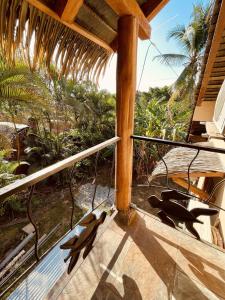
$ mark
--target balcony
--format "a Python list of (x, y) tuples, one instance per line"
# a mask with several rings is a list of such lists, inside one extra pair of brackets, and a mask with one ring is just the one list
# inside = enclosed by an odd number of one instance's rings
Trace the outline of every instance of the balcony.
[[(117, 210), (115, 206), (105, 206), (106, 199), (95, 204), (95, 196), (89, 208), (78, 223), (74, 224), (74, 207), (71, 205), (71, 216), (67, 217), (72, 229), (48, 249), (44, 254), (40, 255), (39, 234), (39, 226), (33, 216), (32, 207), (32, 187), (53, 174), (68, 168), (74, 172), (75, 163), (108, 147), (118, 142), (119, 138), (114, 138), (22, 179), (0, 190), (1, 198), (14, 194), (22, 189), (31, 187), (27, 201), (28, 216), (35, 229), (36, 239), (33, 255), (33, 262), (29, 267), (26, 261), (21, 265), (27, 269), (12, 283), (13, 273), (6, 273), (2, 286), (4, 290), (2, 296), (8, 295), (8, 299), (145, 299), (225, 299), (225, 259), (224, 250), (207, 240), (204, 230), (211, 235), (211, 223), (209, 215), (202, 218), (204, 224), (194, 228), (199, 232), (201, 240), (197, 240), (192, 234), (183, 227), (172, 228), (162, 222), (158, 216), (131, 204), (132, 217), (129, 225)], [(91, 238), (87, 238), (79, 251), (78, 258), (69, 275), (67, 271), (71, 261), (64, 261), (69, 252), (61, 247), (72, 238), (81, 236), (86, 223), (85, 219), (94, 213), (98, 219), (104, 211), (108, 215), (96, 231), (97, 235), (91, 243), (91, 250), (84, 258), (84, 252), (88, 245)], [(201, 153), (208, 152), (225, 153), (224, 149), (206, 147), (143, 137), (132, 137), (136, 140), (142, 140), (154, 147), (154, 144), (190, 148)], [(190, 179), (201, 175), (193, 173), (196, 166), (193, 158), (185, 176)], [(201, 202), (206, 203), (207, 207), (214, 207), (214, 202), (207, 202), (203, 197), (196, 207), (201, 207)], [(188, 195), (198, 198), (196, 191), (191, 190)], [(159, 159), (158, 165), (167, 162), (166, 157)], [(140, 204), (133, 193), (133, 202)], [(146, 209), (148, 203), (147, 199), (143, 199)], [(145, 185), (144, 189), (148, 188), (151, 196), (152, 189)], [(180, 190), (182, 195), (186, 195), (184, 190)], [(164, 172), (167, 177), (172, 174)], [(160, 190), (168, 187), (162, 185)], [(71, 193), (72, 204), (74, 199)], [(181, 171), (179, 176), (184, 176)], [(164, 177), (161, 183), (166, 181)], [(169, 184), (173, 183), (170, 178)]]
[[(51, 279), (43, 270), (53, 269), (55, 259), (51, 260), (47, 258), (36, 267), (35, 272), (28, 276), (20, 286), (12, 293), (8, 299), (64, 299), (225, 299), (225, 270), (224, 266), (225, 260), (224, 252), (194, 239), (189, 235), (168, 227), (144, 211), (137, 210), (137, 217), (132, 226), (121, 226), (117, 218), (110, 221), (103, 233), (99, 235), (92, 251), (84, 262), (79, 262), (79, 267), (69, 275), (65, 274), (52, 286), (51, 291), (47, 293)], [(44, 263), (46, 267), (43, 269)]]
[[(200, 170), (193, 169), (201, 152), (225, 155), (225, 149), (215, 148), (150, 138), (133, 136), (138, 37), (144, 40), (149, 40), (151, 31), (149, 23), (169, 0), (143, 1), (135, 0), (113, 1), (109, 0), (101, 1), (101, 5), (96, 5), (97, 1), (71, 1), (14, 0), (0, 2), (1, 11), (7, 11), (5, 20), (1, 22), (1, 43), (9, 62), (14, 62), (19, 46), (26, 40), (25, 51), (32, 66), (44, 63), (48, 70), (53, 60), (61, 76), (71, 74), (77, 79), (91, 79), (96, 82), (113, 52), (117, 51), (116, 136), (111, 139), (41, 170), (0, 189), (0, 201), (22, 192), (31, 231), (26, 237), (17, 243), (12, 251), (5, 251), (3, 259), (0, 263), (1, 281), (0, 297), (12, 300), (17, 299), (156, 299), (225, 299), (225, 268), (224, 243), (219, 242), (219, 230), (213, 219), (218, 212), (223, 219), (225, 209), (213, 202), (214, 192), (224, 181), (225, 170), (219, 164), (204, 165)], [(34, 208), (36, 192), (44, 181), (61, 172), (68, 172), (67, 197), (56, 196), (61, 207), (54, 216), (66, 228), (61, 232), (57, 223), (46, 232), (42, 229), (48, 225), (49, 217), (45, 217), (45, 204), (52, 191), (48, 191), (43, 197), (43, 211), (38, 215)], [(145, 143), (158, 154), (158, 166), (164, 167), (157, 173), (156, 168), (144, 174), (146, 181), (142, 188), (148, 191), (141, 200), (134, 197), (133, 167), (134, 143), (138, 140)], [(89, 203), (88, 209), (75, 215), (76, 201), (74, 194), (73, 180), (76, 164), (95, 154), (95, 175), (92, 181), (93, 190)], [(100, 151), (108, 147), (113, 148), (115, 153), (111, 162), (111, 170), (107, 170), (106, 179), (115, 178), (115, 183), (109, 182), (108, 194), (96, 202), (97, 182), (97, 163)], [(163, 151), (172, 147), (181, 147), (193, 154), (186, 167), (185, 172), (175, 164), (179, 154), (173, 155), (173, 173)], [(220, 180), (211, 191), (198, 185), (202, 177)], [(222, 26), (216, 26), (220, 39), (224, 22), (224, 0), (221, 4), (221, 12), (218, 19)], [(167, 188), (182, 199), (159, 199)], [(210, 243), (212, 223), (214, 226), (214, 243)], [(173, 206), (172, 212), (162, 208), (163, 200), (165, 205)], [(155, 183), (149, 182), (152, 175), (161, 179)], [(154, 202), (148, 201), (148, 196), (153, 196)], [(185, 219), (180, 210), (191, 218)], [(63, 213), (67, 214), (66, 218), (60, 219)], [(28, 51), (33, 43), (34, 51)], [(198, 222), (198, 226), (192, 226), (194, 222)], [(109, 200), (111, 196), (114, 206)], [(50, 209), (54, 210), (54, 202)]]

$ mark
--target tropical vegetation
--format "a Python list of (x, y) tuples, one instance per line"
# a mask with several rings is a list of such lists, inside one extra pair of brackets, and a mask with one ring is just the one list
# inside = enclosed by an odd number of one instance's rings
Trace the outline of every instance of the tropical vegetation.
[(182, 102), (183, 113), (189, 111), (189, 117), (186, 113), (182, 121), (188, 124), (194, 103), (194, 94), (198, 73), (200, 70), (204, 49), (206, 43), (210, 19), (211, 13), (211, 4), (204, 5), (200, 4), (194, 4), (192, 16), (190, 23), (186, 26), (182, 25), (178, 25), (168, 33), (168, 39), (172, 39), (176, 40), (180, 50), (179, 53), (168, 53), (156, 56), (155, 59), (157, 59), (161, 62), (167, 65), (183, 66), (183, 70), (175, 82), (172, 87), (172, 93), (168, 103), (168, 107), (171, 119), (181, 112), (180, 102)]
[[(0, 187), (19, 178), (16, 169), (24, 160), (29, 166), (26, 174), (29, 174), (114, 136), (115, 128), (115, 95), (104, 90), (99, 91), (96, 85), (89, 81), (79, 82), (73, 78), (62, 76), (53, 66), (49, 66), (48, 70), (41, 68), (37, 71), (31, 70), (28, 65), (19, 56), (14, 66), (10, 65), (0, 55), (0, 120), (14, 123), (14, 135), (10, 138), (0, 132), (1, 149), (0, 169), (4, 168), (3, 174), (8, 173), (8, 177), (4, 175), (0, 183)], [(178, 140), (185, 140), (188, 124), (192, 110), (194, 90), (204, 47), (206, 42), (210, 11), (210, 6), (195, 5), (189, 26), (178, 26), (169, 33), (169, 38), (175, 38), (181, 46), (181, 53), (164, 54), (157, 57), (162, 63), (183, 64), (183, 70), (173, 86), (150, 88), (148, 92), (137, 92), (135, 119), (135, 134)], [(145, 143), (135, 142), (135, 173), (137, 178), (142, 176), (146, 169), (150, 172), (154, 166), (157, 159), (157, 152), (154, 147), (148, 147)], [(27, 124), (29, 127), (22, 142), (16, 124)], [(93, 161), (89, 159), (76, 166), (83, 172), (92, 165)], [(101, 156), (103, 164), (112, 156), (112, 149)], [(2, 213), (8, 210), (2, 208)]]

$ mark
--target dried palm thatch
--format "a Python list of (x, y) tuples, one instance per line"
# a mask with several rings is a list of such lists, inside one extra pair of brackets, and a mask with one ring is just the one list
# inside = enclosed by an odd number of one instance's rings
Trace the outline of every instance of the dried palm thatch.
[[(194, 149), (184, 148), (178, 147), (169, 151), (164, 157), (164, 159), (167, 165), (169, 177), (176, 175), (183, 174), (188, 172), (188, 168), (192, 160), (196, 154), (196, 150)], [(207, 178), (207, 173), (214, 172), (219, 172), (225, 174), (225, 164), (221, 161), (225, 158), (223, 154), (220, 155), (216, 153), (209, 152), (201, 151), (191, 166), (190, 174), (196, 172), (205, 174)], [(166, 174), (166, 169), (164, 163), (161, 161), (159, 161), (156, 167), (153, 171), (150, 179), (152, 180), (158, 177), (165, 176)]]
[(14, 63), (18, 49), (22, 49), (25, 56), (31, 68), (34, 69), (44, 64), (49, 71), (53, 62), (60, 74), (67, 76), (70, 74), (77, 80), (83, 79), (97, 82), (100, 75), (104, 70), (110, 56), (109, 52), (96, 44), (75, 32), (69, 28), (43, 13), (23, 0), (0, 0), (0, 14), (1, 18), (0, 25), (0, 44), (1, 50), (9, 63)]

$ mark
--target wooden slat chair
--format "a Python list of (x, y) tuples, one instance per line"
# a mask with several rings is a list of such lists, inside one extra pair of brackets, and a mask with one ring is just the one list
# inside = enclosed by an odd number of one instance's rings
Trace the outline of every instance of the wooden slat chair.
[[(178, 147), (169, 151), (163, 158), (167, 164), (168, 170), (168, 178), (171, 178), (173, 182), (174, 182), (180, 186), (187, 189), (189, 184), (187, 179), (188, 177), (188, 168), (192, 160), (196, 154), (196, 150), (182, 147)], [(201, 151), (197, 157), (192, 164), (190, 170), (190, 178), (211, 177), (218, 177), (222, 178), (225, 177), (225, 166), (222, 161), (224, 155), (220, 155), (216, 153), (209, 152)], [(161, 159), (153, 171), (149, 179), (151, 181), (158, 178), (166, 176), (166, 169), (164, 164)], [(198, 196), (203, 200), (207, 200), (209, 196), (208, 194), (194, 185), (190, 183), (190, 192)], [(205, 146), (209, 143), (200, 143)]]

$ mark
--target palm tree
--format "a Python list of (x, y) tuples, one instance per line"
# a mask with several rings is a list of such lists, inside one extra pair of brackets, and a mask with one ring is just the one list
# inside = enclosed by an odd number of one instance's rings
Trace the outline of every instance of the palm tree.
[(6, 105), (7, 106), (22, 105), (26, 104), (35, 105), (47, 105), (47, 101), (49, 100), (49, 93), (45, 83), (41, 76), (35, 72), (31, 72), (29, 68), (23, 63), (19, 63), (14, 67), (2, 65), (0, 67), (0, 105), (2, 106)]
[(115, 99), (113, 95), (104, 90), (98, 92), (97, 86), (89, 81), (83, 82), (82, 83), (70, 82), (67, 81), (67, 88), (65, 98), (65, 103), (69, 105), (73, 110), (74, 114), (74, 118), (76, 121), (76, 126), (79, 128), (83, 128), (83, 130), (89, 130), (98, 134), (105, 138), (111, 135), (114, 131), (114, 119)]
[(184, 98), (189, 106), (189, 107), (193, 105), (194, 93), (194, 88), (196, 83), (196, 79), (198, 72), (200, 68), (204, 47), (206, 43), (210, 17), (211, 8), (210, 4), (205, 7), (200, 4), (194, 5), (193, 10), (192, 19), (189, 25), (185, 27), (184, 25), (179, 25), (169, 32), (168, 39), (172, 38), (176, 40), (183, 51), (180, 53), (174, 53), (164, 54), (154, 57), (161, 62), (166, 64), (179, 65), (183, 65), (184, 69), (183, 70), (176, 81), (173, 86), (173, 92), (169, 102), (171, 103), (175, 101), (184, 101)]
[(0, 106), (1, 110), (10, 116), (11, 120), (14, 125), (16, 138), (17, 142), (17, 158), (19, 162), (20, 154), (19, 148), (20, 148), (18, 135), (17, 134), (16, 121), (15, 117), (22, 109), (26, 108), (48, 108), (48, 103), (50, 98), (48, 90), (44, 81), (39, 74), (35, 72), (31, 72), (29, 68), (23, 63), (19, 62), (13, 67), (6, 64), (1, 59), (0, 64)]

